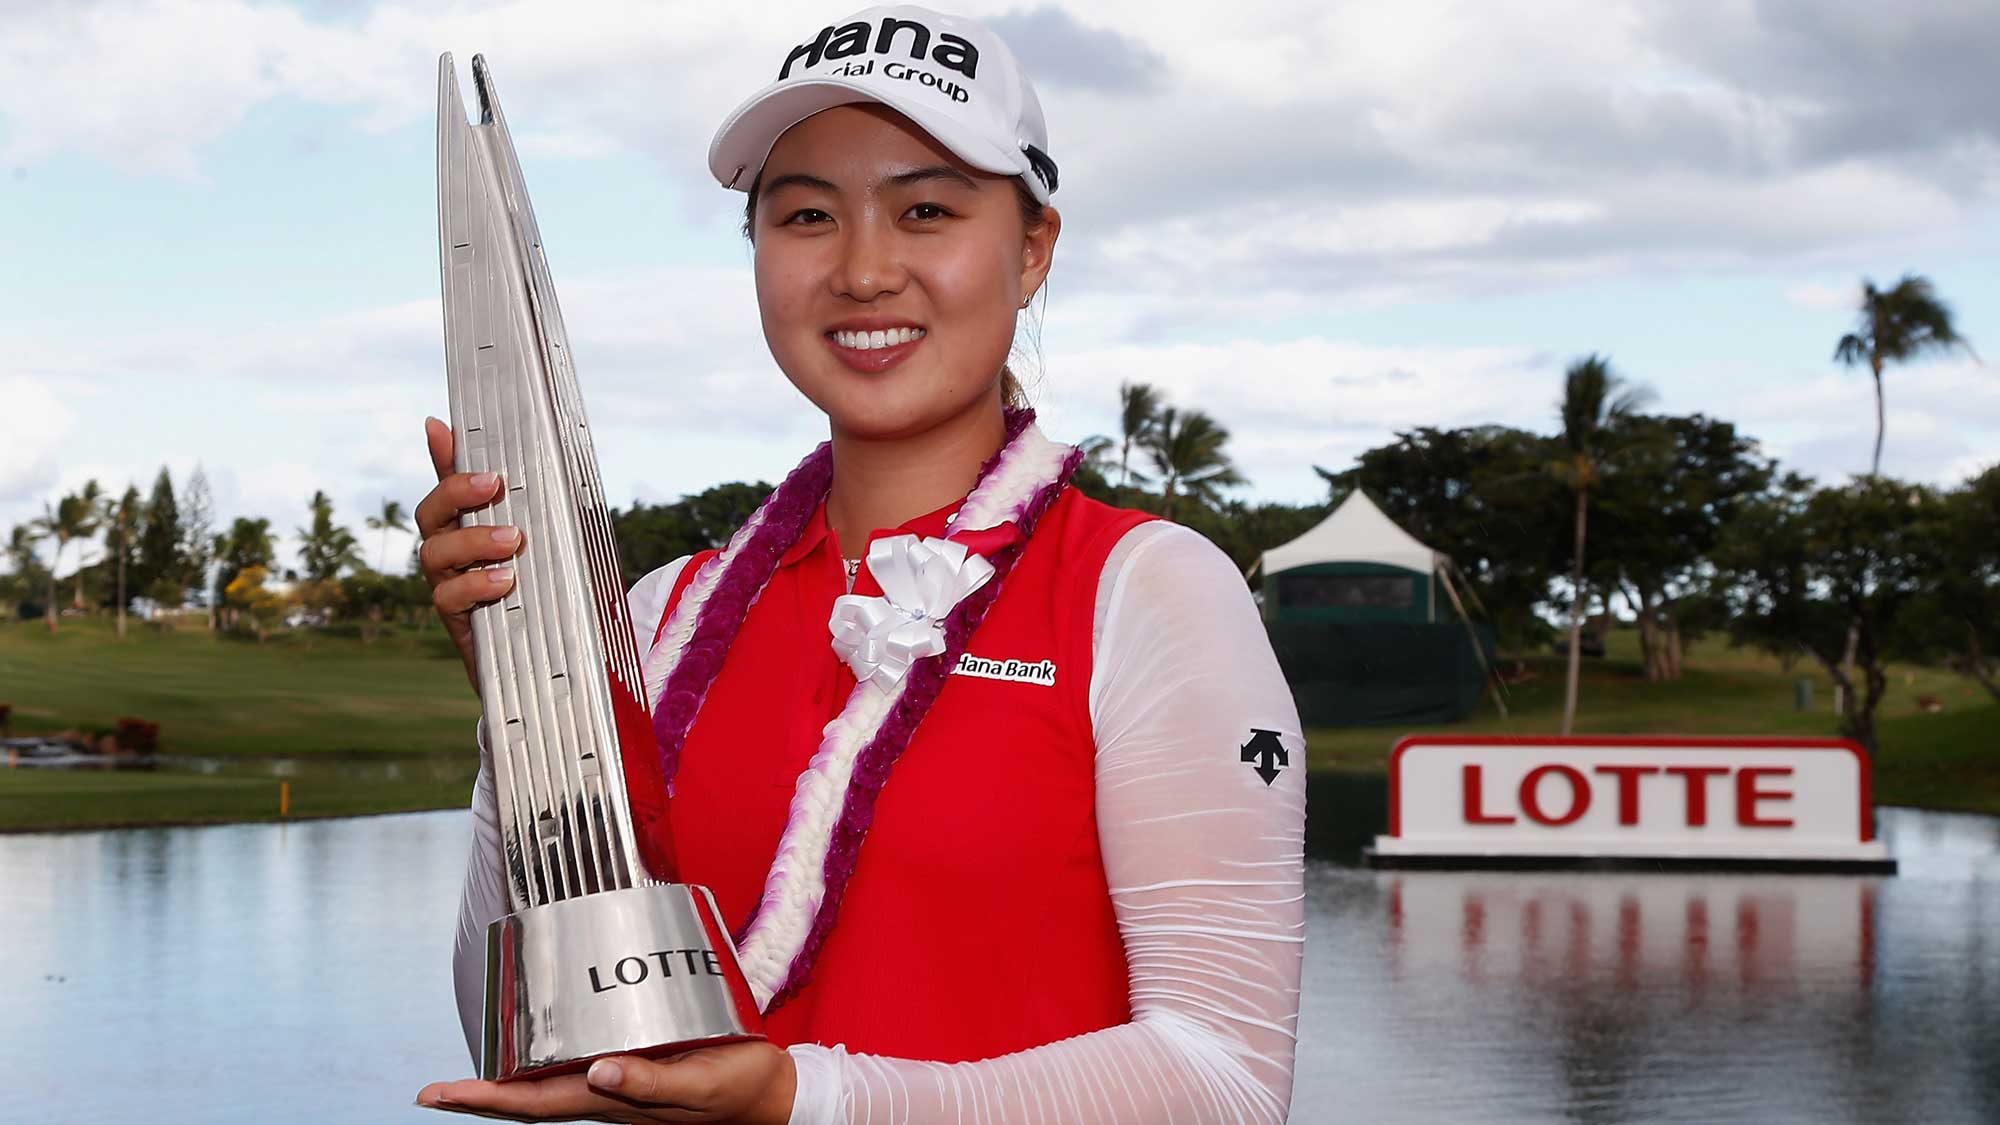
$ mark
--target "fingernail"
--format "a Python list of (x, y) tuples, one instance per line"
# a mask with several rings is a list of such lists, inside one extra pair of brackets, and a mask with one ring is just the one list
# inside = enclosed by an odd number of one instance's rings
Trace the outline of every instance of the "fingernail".
[(496, 527), (491, 532), (491, 539), (498, 543), (511, 543), (520, 537), (518, 529), (510, 527)]
[(505, 584), (513, 579), (513, 568), (503, 567), (489, 568), (486, 572), (490, 582), (494, 584)]
[(622, 1069), (616, 1061), (601, 1058), (590, 1066), (587, 1077), (590, 1084), (602, 1088), (616, 1088), (622, 1080)]
[(490, 472), (481, 472), (472, 474), (471, 481), (474, 486), (481, 489), (490, 489), (497, 481), (497, 474)]

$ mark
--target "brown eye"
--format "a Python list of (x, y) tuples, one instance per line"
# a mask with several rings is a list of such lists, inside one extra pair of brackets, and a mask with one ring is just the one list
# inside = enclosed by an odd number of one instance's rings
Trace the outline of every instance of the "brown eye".
[(787, 216), (779, 225), (807, 225), (830, 221), (831, 217), (824, 212), (814, 208), (805, 208), (796, 211)]
[(913, 205), (906, 214), (910, 218), (920, 222), (934, 221), (947, 216), (949, 212), (937, 204), (928, 202)]

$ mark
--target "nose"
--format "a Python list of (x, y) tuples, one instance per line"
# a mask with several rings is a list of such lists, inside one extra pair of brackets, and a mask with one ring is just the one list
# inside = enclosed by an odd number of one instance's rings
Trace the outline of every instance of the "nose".
[(898, 241), (889, 225), (876, 221), (871, 213), (849, 227), (840, 250), (840, 258), (829, 280), (835, 295), (866, 303), (886, 293), (900, 292), (909, 276), (900, 256)]

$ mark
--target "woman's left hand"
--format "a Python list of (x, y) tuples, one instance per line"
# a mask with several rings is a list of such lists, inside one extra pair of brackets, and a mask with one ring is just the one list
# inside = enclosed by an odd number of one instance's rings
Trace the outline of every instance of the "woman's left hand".
[(797, 1080), (792, 1058), (782, 1049), (762, 1039), (695, 1049), (657, 1061), (620, 1055), (597, 1060), (586, 1073), (504, 1083), (469, 1080), (429, 1084), (416, 1096), (418, 1106), (527, 1121), (601, 1120), (619, 1122), (735, 1122), (744, 1125), (787, 1125)]

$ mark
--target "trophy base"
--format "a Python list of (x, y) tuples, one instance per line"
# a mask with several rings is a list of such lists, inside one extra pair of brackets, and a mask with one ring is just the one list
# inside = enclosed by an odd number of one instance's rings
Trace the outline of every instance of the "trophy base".
[(582, 1070), (595, 1058), (616, 1054), (659, 1056), (696, 1047), (762, 1037), (761, 1019), (708, 889), (686, 884), (658, 884), (591, 894), (534, 907), (501, 918), (489, 925), (481, 1078), (492, 1080), (542, 1077)]

